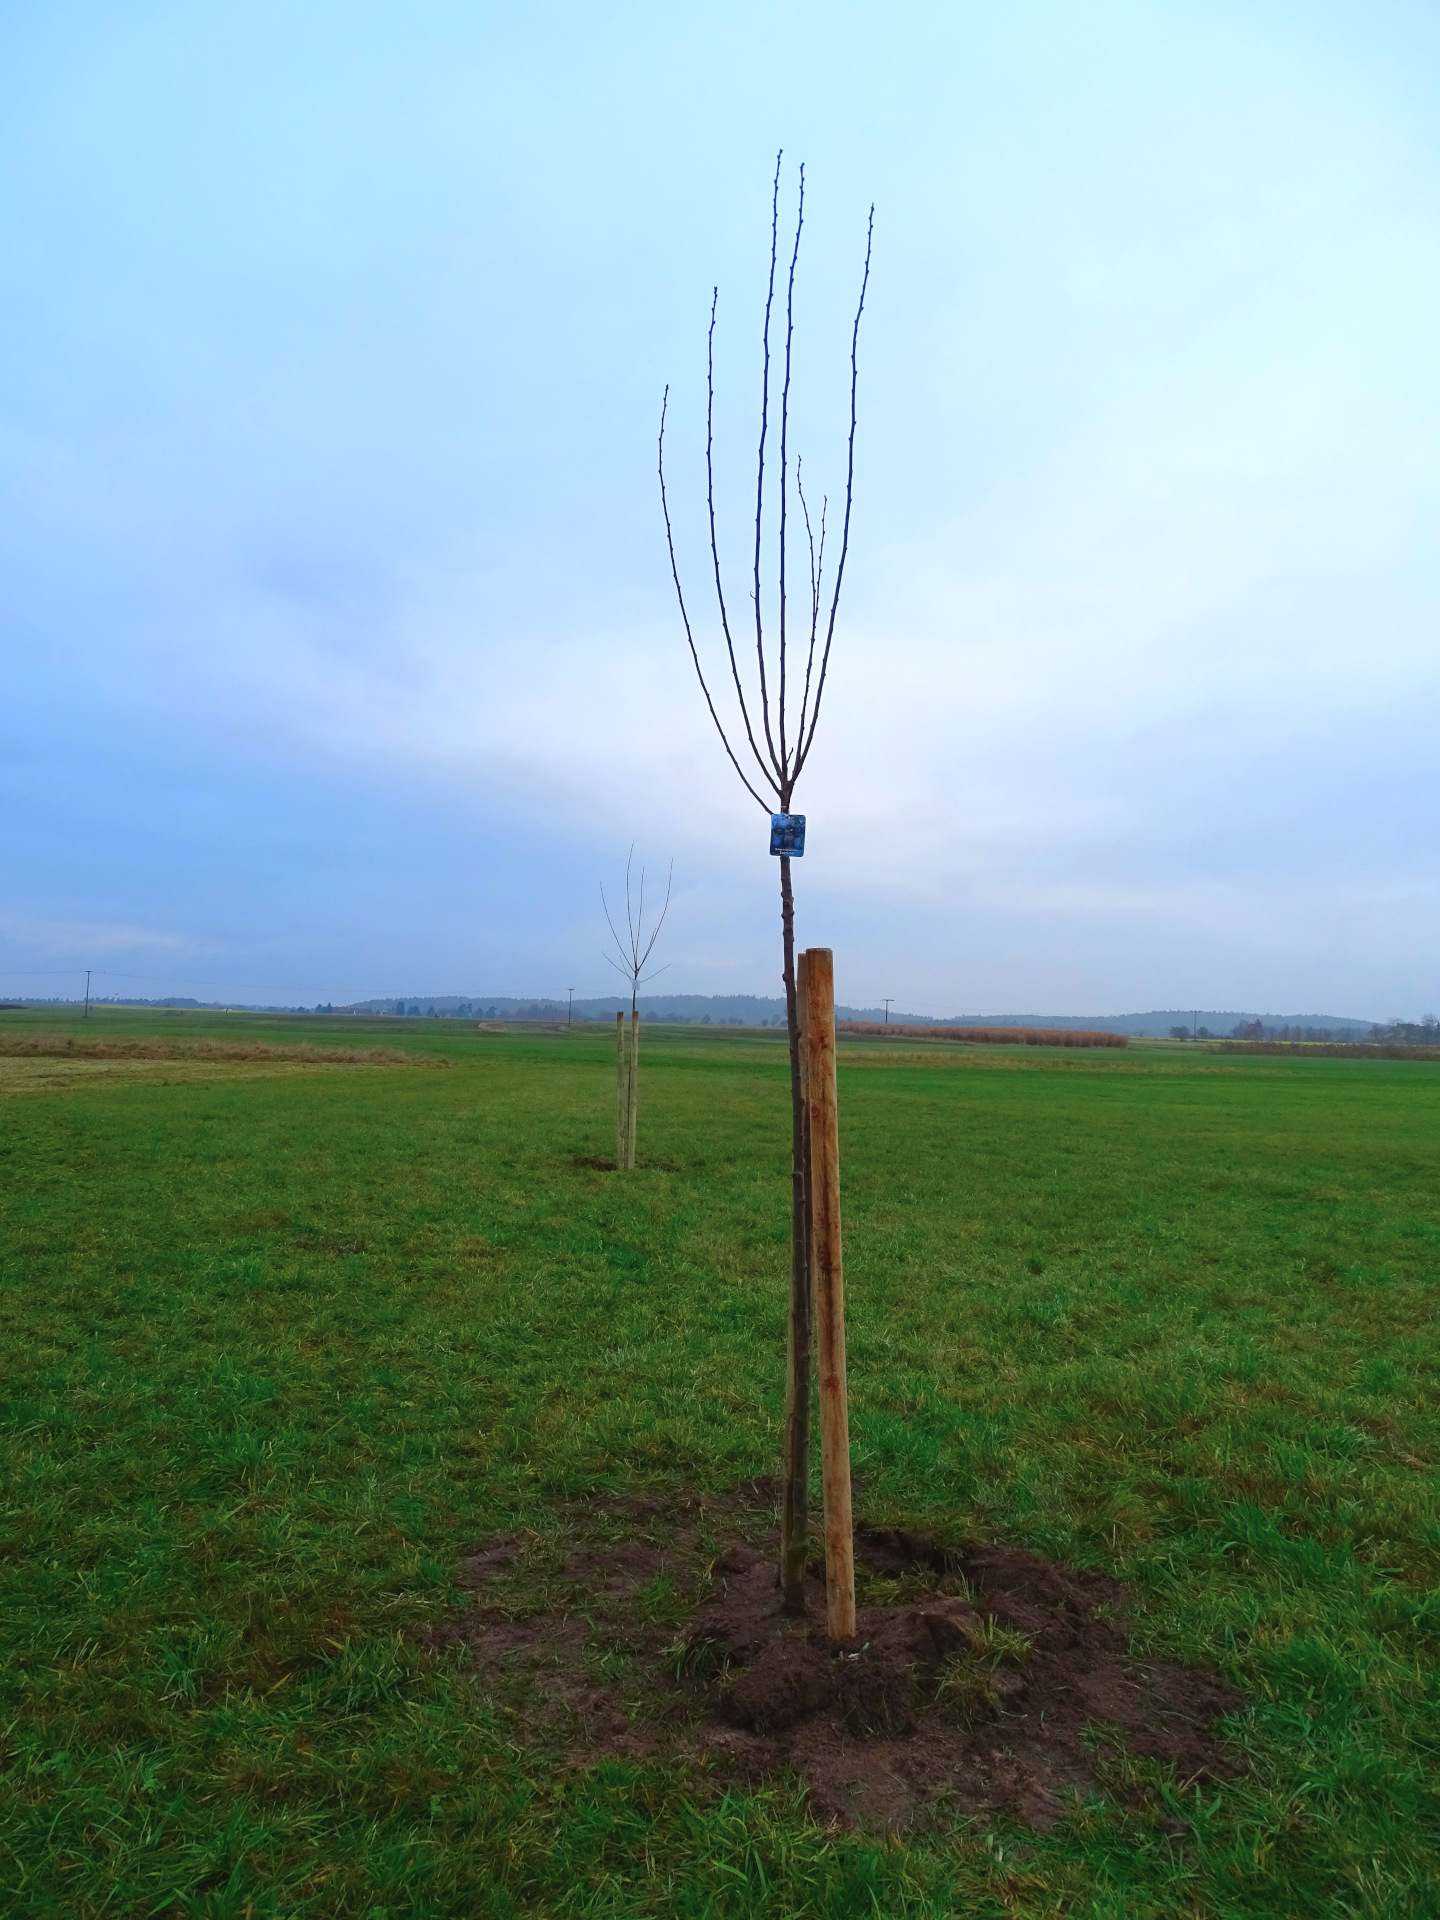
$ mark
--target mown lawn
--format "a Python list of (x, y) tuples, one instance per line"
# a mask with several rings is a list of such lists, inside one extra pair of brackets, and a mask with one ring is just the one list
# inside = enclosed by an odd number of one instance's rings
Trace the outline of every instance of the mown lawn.
[(1439, 1912), (1440, 1340), (1434, 1311), (1440, 1266), (1440, 1066), (1207, 1056), (1174, 1046), (1100, 1055), (848, 1046), (840, 1069), (853, 1438), (864, 1515), (915, 1514), (1120, 1574), (1144, 1596), (1143, 1644), (1226, 1672), (1255, 1702), (1230, 1730), (1251, 1764), (1237, 1783), (1200, 1792), (1174, 1781), (1092, 1800), (1054, 1832), (958, 1826), (894, 1842), (822, 1832), (792, 1789), (729, 1797), (678, 1764), (555, 1773), (488, 1712), (459, 1664), (414, 1639), (457, 1607), (456, 1563), (491, 1531), (545, 1523), (559, 1500), (593, 1489), (729, 1484), (775, 1469), (782, 1375), (788, 1121), (783, 1045), (757, 1036), (674, 1032), (649, 1039), (639, 1171), (620, 1177), (595, 1165), (613, 1146), (610, 1035), (487, 1036), (447, 1023), (130, 1016), (103, 1011), (91, 1029), (400, 1045), (450, 1057), (451, 1066), (114, 1070), (0, 1097), (0, 1911), (17, 1915), (396, 1916), (1433, 1915)]

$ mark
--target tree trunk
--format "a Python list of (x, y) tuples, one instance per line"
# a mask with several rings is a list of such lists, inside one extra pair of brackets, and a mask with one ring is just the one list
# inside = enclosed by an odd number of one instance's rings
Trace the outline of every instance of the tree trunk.
[(803, 1613), (808, 1523), (808, 1461), (810, 1414), (810, 1325), (809, 1184), (807, 1173), (794, 943), (794, 913), (789, 856), (780, 856), (784, 965), (790, 1064), (792, 1120), (792, 1227), (780, 1567), (783, 1602), (786, 1612)]
[(616, 1022), (616, 1170), (623, 1170), (627, 1165), (626, 1136), (627, 1095), (625, 1072), (625, 1040), (623, 1011), (617, 1009)]
[(638, 1122), (638, 1098), (640, 1063), (640, 1019), (637, 1010), (632, 1010), (627, 1122), (627, 1167), (633, 1170), (636, 1165)]

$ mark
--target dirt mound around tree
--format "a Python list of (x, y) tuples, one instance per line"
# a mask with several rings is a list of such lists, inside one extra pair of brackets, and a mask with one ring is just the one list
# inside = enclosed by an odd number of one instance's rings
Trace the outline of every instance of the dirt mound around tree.
[(765, 1486), (726, 1496), (600, 1501), (566, 1511), (554, 1535), (506, 1535), (487, 1543), (464, 1568), (477, 1605), (427, 1638), (431, 1645), (466, 1648), (478, 1679), (519, 1734), (580, 1762), (678, 1752), (727, 1781), (756, 1784), (791, 1772), (804, 1783), (816, 1817), (848, 1826), (900, 1829), (942, 1803), (969, 1815), (1003, 1811), (1042, 1829), (1063, 1816), (1065, 1794), (1094, 1792), (1120, 1755), (1162, 1763), (1184, 1784), (1234, 1777), (1244, 1764), (1221, 1744), (1215, 1722), (1247, 1704), (1236, 1688), (1215, 1673), (1131, 1657), (1126, 1627), (1135, 1607), (1118, 1582), (998, 1545), (945, 1550), (931, 1534), (856, 1527), (858, 1635), (838, 1650), (825, 1639), (823, 1569), (812, 1569), (804, 1618), (780, 1610), (774, 1505)]

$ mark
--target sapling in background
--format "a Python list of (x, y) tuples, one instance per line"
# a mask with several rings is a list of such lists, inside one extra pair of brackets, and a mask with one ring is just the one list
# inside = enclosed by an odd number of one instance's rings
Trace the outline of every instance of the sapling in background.
[(673, 860), (669, 865), (664, 903), (647, 939), (645, 929), (645, 870), (643, 866), (636, 887), (632, 887), (633, 842), (626, 866), (625, 897), (626, 935), (621, 938), (601, 885), (602, 904), (618, 959), (607, 952), (605, 958), (628, 982), (631, 994), (629, 1044), (627, 1049), (622, 1014), (617, 1015), (617, 1132), (616, 1169), (633, 1169), (636, 1164), (639, 1099), (640, 1047), (640, 1019), (638, 1011), (638, 987), (666, 968), (645, 972), (667, 915), (673, 877)]

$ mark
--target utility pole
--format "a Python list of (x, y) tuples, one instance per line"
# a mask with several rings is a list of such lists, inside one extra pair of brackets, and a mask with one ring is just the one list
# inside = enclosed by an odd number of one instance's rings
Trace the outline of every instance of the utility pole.
[(891, 998), (884, 998), (884, 1005), (885, 1010), (884, 1023), (888, 1025), (889, 1015), (889, 1006), (893, 1003)]
[(89, 1014), (91, 971), (87, 969), (84, 1012), (83, 1018), (88, 1019)]
[(573, 996), (574, 988), (570, 986), (567, 990), (568, 999), (567, 1002), (567, 1030), (569, 1030), (572, 1024), (573, 1014)]

